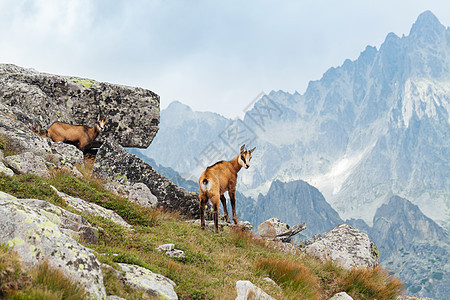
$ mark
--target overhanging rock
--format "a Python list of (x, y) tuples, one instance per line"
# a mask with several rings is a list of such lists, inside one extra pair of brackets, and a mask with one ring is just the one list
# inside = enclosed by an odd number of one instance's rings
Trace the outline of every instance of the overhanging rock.
[(47, 74), (9, 64), (0, 64), (0, 101), (16, 118), (27, 126), (39, 130), (45, 130), (55, 121), (67, 122), (71, 124), (93, 126), (99, 114), (103, 114), (107, 117), (106, 130), (98, 137), (92, 146), (98, 146), (108, 138), (112, 138), (124, 147), (133, 147), (144, 148), (148, 147), (158, 130), (159, 118), (159, 96), (148, 90), (140, 88), (123, 86), (99, 82), (88, 79)]

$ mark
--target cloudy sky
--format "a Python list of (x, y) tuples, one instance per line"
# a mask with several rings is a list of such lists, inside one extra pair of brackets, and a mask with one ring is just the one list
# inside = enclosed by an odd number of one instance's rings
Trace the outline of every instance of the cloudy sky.
[(162, 109), (176, 99), (198, 110), (218, 112), (229, 117), (237, 116), (262, 91), (281, 90), (304, 93), (309, 81), (319, 79), (328, 68), (339, 66), (347, 59), (355, 60), (368, 44), (379, 48), (389, 31), (399, 35), (407, 34), (419, 14), (430, 9), (446, 27), (450, 25), (450, 1), (382, 0), (375, 1), (349, 0), (247, 1), (147, 0), (0, 0), (0, 63), (10, 63), (48, 73), (77, 76), (149, 89), (160, 95)]

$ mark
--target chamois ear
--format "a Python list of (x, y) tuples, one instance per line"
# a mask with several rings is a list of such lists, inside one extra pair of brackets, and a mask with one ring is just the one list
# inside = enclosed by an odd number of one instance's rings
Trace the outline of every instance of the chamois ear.
[(252, 153), (256, 148), (255, 146), (253, 149), (249, 150), (249, 153)]
[(240, 149), (240, 153), (243, 153), (245, 150), (245, 144), (243, 144)]

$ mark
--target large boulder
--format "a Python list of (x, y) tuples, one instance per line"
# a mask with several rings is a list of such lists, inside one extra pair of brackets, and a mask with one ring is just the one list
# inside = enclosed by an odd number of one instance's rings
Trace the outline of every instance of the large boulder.
[(147, 148), (158, 130), (159, 118), (159, 96), (152, 92), (141, 88), (121, 86), (107, 83), (103, 83), (88, 79), (47, 74), (9, 64), (0, 64), (0, 102), (19, 120), (29, 127), (40, 131), (46, 129), (55, 121), (60, 121), (72, 124), (93, 126), (99, 114), (104, 114), (107, 118), (106, 130), (94, 141), (94, 146), (99, 146), (106, 138), (114, 138), (121, 146)]
[(315, 237), (314, 242), (313, 242), (305, 247), (305, 252), (309, 254), (320, 258), (324, 260), (329, 259), (333, 260), (346, 269), (350, 269), (354, 267), (367, 267), (371, 268), (377, 266), (379, 263), (379, 254), (376, 246), (369, 238), (366, 234), (361, 232), (347, 224), (338, 225), (338, 226), (323, 235), (323, 237)]
[(44, 201), (32, 199), (28, 200), (21, 200), (0, 191), (0, 244), (5, 243), (12, 247), (19, 255), (27, 266), (32, 266), (47, 261), (53, 267), (59, 269), (74, 280), (79, 282), (85, 287), (91, 298), (100, 299), (105, 298), (106, 294), (100, 264), (96, 257), (91, 250), (83, 246), (61, 229), (74, 229), (74, 215), (64, 211), (60, 208), (53, 207)]
[(182, 188), (176, 185), (167, 178), (156, 172), (152, 167), (136, 156), (127, 152), (123, 147), (113, 141), (107, 140), (100, 148), (96, 156), (93, 172), (108, 181), (115, 181), (121, 184), (128, 184), (142, 183), (146, 185), (157, 199), (157, 206), (172, 210), (178, 210), (184, 215), (198, 218), (200, 216), (198, 194), (189, 192)]

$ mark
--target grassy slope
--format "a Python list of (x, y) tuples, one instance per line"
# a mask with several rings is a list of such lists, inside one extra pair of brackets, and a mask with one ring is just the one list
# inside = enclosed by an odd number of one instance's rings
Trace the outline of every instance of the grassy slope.
[[(219, 234), (201, 230), (196, 226), (188, 223), (176, 213), (164, 212), (157, 209), (146, 209), (136, 205), (103, 189), (99, 180), (89, 175), (89, 167), (81, 167), (85, 178), (75, 178), (64, 172), (54, 172), (52, 178), (46, 179), (31, 175), (20, 175), (9, 177), (0, 173), (0, 189), (20, 198), (35, 198), (45, 200), (68, 209), (66, 205), (49, 186), (49, 184), (66, 193), (101, 205), (114, 210), (134, 227), (134, 231), (128, 231), (106, 219), (84, 215), (92, 225), (102, 228), (99, 245), (85, 245), (96, 251), (99, 260), (114, 267), (116, 263), (122, 262), (140, 265), (172, 279), (177, 285), (175, 289), (180, 299), (234, 299), (236, 295), (235, 283), (239, 280), (249, 280), (277, 299), (326, 299), (338, 292), (345, 291), (355, 299), (394, 299), (401, 291), (402, 283), (379, 268), (372, 270), (357, 270), (347, 271), (330, 262), (324, 263), (306, 255), (289, 255), (278, 252), (261, 241), (253, 239), (250, 234), (228, 230)], [(105, 270), (105, 284), (108, 294), (113, 294), (129, 299), (139, 299), (143, 297), (142, 292), (132, 290), (121, 282), (109, 271)], [(170, 258), (156, 250), (157, 245), (174, 242), (176, 248), (184, 251), (187, 256), (183, 259)], [(21, 291), (31, 288), (12, 284), (9, 292)], [(268, 275), (282, 287), (282, 290), (262, 279)], [(0, 258), (0, 281), (4, 281), (2, 270), (5, 266)]]

